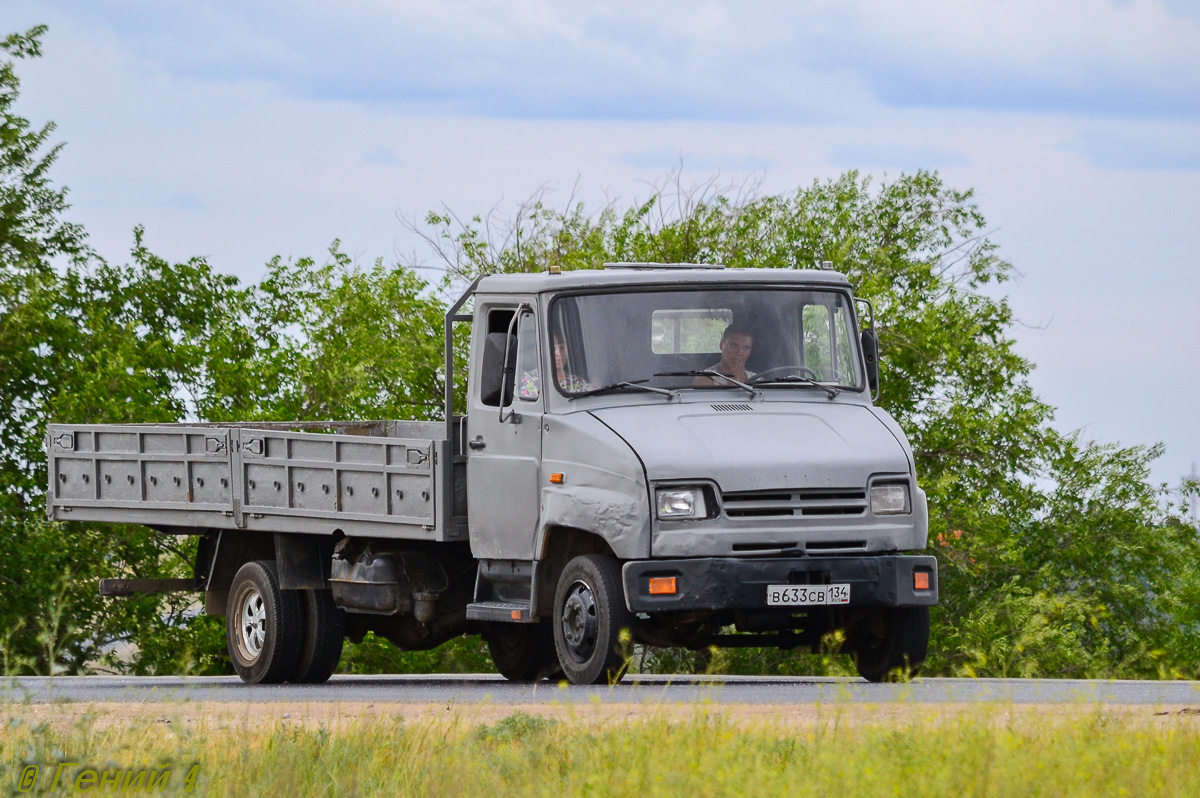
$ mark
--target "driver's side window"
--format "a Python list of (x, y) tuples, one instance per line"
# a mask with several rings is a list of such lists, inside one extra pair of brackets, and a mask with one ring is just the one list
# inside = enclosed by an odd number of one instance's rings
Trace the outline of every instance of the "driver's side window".
[(512, 370), (517, 350), (516, 336), (508, 334), (511, 329), (515, 334), (514, 309), (496, 308), (487, 312), (487, 326), (483, 346), (480, 381), (480, 401), (484, 406), (497, 407), (511, 405), (514, 396)]

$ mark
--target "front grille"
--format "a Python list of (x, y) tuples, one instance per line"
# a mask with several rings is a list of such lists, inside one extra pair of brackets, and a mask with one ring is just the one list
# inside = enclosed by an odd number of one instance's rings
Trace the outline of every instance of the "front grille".
[(772, 552), (798, 549), (799, 543), (795, 541), (790, 541), (786, 542), (768, 542), (736, 543), (731, 546), (731, 552), (738, 553)]
[(749, 412), (753, 411), (753, 407), (745, 403), (717, 403), (710, 405), (714, 410), (720, 412)]
[(805, 546), (807, 552), (837, 552), (861, 550), (866, 550), (867, 542), (862, 540), (850, 540), (846, 541), (808, 541)]
[(861, 489), (799, 489), (795, 490), (763, 491), (725, 493), (722, 497), (725, 514), (730, 518), (770, 518), (804, 516), (863, 515), (867, 509), (866, 491)]

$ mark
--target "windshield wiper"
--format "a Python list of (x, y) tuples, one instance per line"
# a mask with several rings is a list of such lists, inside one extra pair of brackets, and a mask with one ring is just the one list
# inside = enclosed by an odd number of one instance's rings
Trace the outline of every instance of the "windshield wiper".
[(678, 395), (675, 391), (641, 384), (648, 381), (647, 378), (635, 381), (621, 381), (570, 395), (569, 399), (575, 399), (600, 394), (606, 392), (629, 388), (666, 395), (672, 399)]
[(759, 395), (759, 391), (755, 388), (743, 382), (737, 380), (714, 369), (702, 369), (700, 370), (692, 370), (656, 373), (654, 376), (674, 376), (678, 377), (685, 376), (705, 376), (725, 381), (745, 390), (750, 393), (751, 399)]
[(787, 382), (800, 383), (814, 386), (823, 390), (831, 400), (839, 394), (839, 389), (833, 387), (816, 381), (810, 378), (792, 374), (770, 379), (757, 383), (761, 385), (773, 383)]

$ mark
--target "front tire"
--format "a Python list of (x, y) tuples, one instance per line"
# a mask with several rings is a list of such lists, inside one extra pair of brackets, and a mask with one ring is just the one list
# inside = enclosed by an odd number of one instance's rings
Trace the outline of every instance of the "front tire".
[(567, 679), (574, 684), (614, 684), (623, 677), (628, 664), (620, 638), (621, 630), (632, 628), (633, 618), (625, 604), (618, 560), (610, 556), (589, 554), (577, 556), (568, 562), (559, 579), (555, 597), (554, 638), (559, 663)]
[(234, 577), (229, 593), (226, 618), (228, 651), (235, 669), (241, 679), (248, 684), (280, 683), (287, 679), (295, 666), (302, 644), (302, 611), (296, 591), (280, 590), (277, 568), (273, 561), (251, 561), (242, 566)]
[(929, 633), (929, 607), (905, 607), (901, 608), (884, 608), (863, 620), (852, 636), (852, 650), (857, 670), (862, 677), (872, 682), (883, 682), (897, 669), (906, 668), (911, 672), (916, 672), (927, 656)]

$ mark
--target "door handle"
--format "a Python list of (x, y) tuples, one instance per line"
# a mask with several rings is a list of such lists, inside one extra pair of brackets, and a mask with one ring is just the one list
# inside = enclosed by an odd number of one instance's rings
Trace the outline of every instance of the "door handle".
[(477, 435), (475, 439), (467, 441), (469, 448), (473, 450), (480, 450), (485, 449), (486, 445), (481, 436)]

